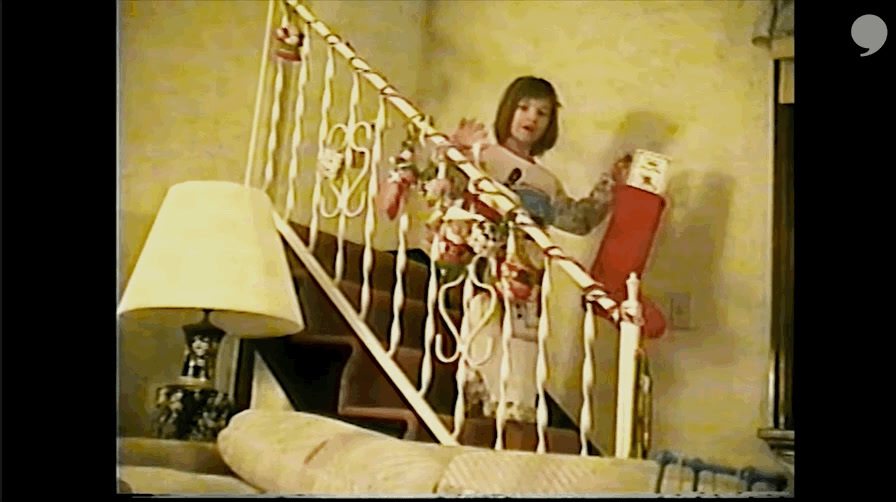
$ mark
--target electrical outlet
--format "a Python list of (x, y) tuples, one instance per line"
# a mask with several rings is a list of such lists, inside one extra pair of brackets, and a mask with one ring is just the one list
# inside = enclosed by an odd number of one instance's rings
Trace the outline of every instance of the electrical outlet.
[(691, 315), (692, 306), (690, 293), (668, 293), (669, 302), (670, 322), (671, 328), (676, 329), (689, 329), (693, 327)]

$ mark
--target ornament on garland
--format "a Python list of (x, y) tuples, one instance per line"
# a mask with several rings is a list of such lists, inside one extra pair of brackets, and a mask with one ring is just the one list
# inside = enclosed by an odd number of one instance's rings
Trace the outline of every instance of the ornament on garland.
[(418, 181), (417, 169), (415, 163), (414, 141), (410, 138), (403, 141), (399, 154), (389, 159), (394, 166), (389, 172), (387, 180), (377, 195), (377, 206), (384, 212), (390, 220), (394, 220), (408, 198), (410, 189), (416, 185)]
[(304, 39), (304, 34), (291, 24), (287, 24), (278, 28), (274, 32), (274, 37), (277, 43), (273, 54), (279, 59), (292, 62), (301, 62), (301, 56), (300, 52)]
[(345, 155), (335, 148), (328, 146), (321, 150), (318, 160), (318, 168), (323, 178), (330, 180), (334, 180), (338, 177), (342, 170)]

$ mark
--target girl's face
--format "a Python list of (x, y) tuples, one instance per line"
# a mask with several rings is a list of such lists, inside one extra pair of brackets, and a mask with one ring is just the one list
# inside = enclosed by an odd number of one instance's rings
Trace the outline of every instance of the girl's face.
[(548, 126), (550, 120), (552, 104), (548, 98), (523, 98), (519, 102), (512, 118), (510, 130), (510, 136), (521, 145), (529, 148), (543, 136)]

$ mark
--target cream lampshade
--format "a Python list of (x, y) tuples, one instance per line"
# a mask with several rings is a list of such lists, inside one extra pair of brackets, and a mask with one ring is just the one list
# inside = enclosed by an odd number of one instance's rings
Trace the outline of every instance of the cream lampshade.
[(297, 333), (305, 328), (282, 242), (274, 224), (272, 203), (262, 190), (234, 183), (218, 181), (189, 181), (170, 187), (157, 216), (121, 300), (118, 311), (121, 316), (157, 321), (164, 325), (184, 325), (200, 321), (204, 309), (211, 309), (210, 322), (229, 333), (242, 337), (271, 337)]
[(216, 181), (191, 181), (178, 184), (170, 188), (157, 215), (134, 270), (122, 296), (118, 310), (119, 316), (162, 326), (182, 327), (186, 338), (186, 353), (179, 385), (167, 386), (159, 392), (159, 415), (154, 421), (161, 428), (168, 423), (178, 431), (159, 435), (182, 438), (213, 406), (221, 405), (222, 397), (213, 387), (217, 347), (225, 333), (244, 338), (276, 337), (303, 331), (304, 324), (283, 244), (274, 224), (272, 202), (262, 190), (230, 182)]

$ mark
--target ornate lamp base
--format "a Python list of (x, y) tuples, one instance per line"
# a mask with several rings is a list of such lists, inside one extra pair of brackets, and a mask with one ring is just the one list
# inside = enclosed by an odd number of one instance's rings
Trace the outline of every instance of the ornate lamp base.
[(196, 324), (188, 325), (183, 328), (186, 340), (185, 360), (177, 383), (160, 387), (157, 392), (156, 409), (152, 418), (152, 434), (159, 438), (204, 441), (214, 441), (217, 435), (227, 424), (234, 410), (234, 403), (227, 394), (214, 388), (213, 382), (218, 346), (225, 332), (209, 322), (210, 310), (206, 310), (203, 320)]
[(157, 394), (157, 406), (152, 421), (152, 432), (155, 437), (166, 439), (174, 439), (200, 441), (214, 441), (219, 433), (227, 424), (233, 412), (234, 406), (233, 402), (227, 394), (216, 389), (207, 387), (201, 384), (172, 384), (159, 387)]

